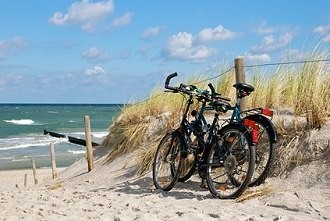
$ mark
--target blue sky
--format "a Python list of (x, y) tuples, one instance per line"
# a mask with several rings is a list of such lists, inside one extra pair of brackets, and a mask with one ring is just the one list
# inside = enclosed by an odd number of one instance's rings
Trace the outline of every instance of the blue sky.
[(84, 0), (69, 1), (39, 0), (26, 1), (18, 0), (0, 0), (0, 103), (122, 103), (145, 98), (157, 85), (162, 84), (169, 73), (178, 72), (180, 76), (200, 75), (213, 76), (218, 74), (238, 56), (244, 56), (247, 64), (278, 62), (289, 56), (293, 60), (300, 60), (304, 51), (320, 42), (328, 49), (330, 44), (330, 1), (322, 0), (271, 0), (267, 1), (249, 0), (232, 1), (228, 0), (210, 0), (206, 1), (184, 0), (151, 1), (107, 0), (100, 1)]

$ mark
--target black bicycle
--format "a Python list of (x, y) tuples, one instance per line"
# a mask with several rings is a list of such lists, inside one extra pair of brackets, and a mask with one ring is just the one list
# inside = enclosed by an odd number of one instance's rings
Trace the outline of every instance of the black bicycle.
[[(226, 120), (226, 123), (245, 123), (249, 127), (254, 127), (257, 132), (257, 136), (258, 141), (255, 147), (256, 151), (255, 168), (254, 173), (249, 186), (255, 186), (259, 185), (264, 182), (267, 177), (269, 177), (273, 170), (275, 164), (275, 160), (277, 153), (276, 145), (277, 141), (277, 136), (276, 129), (274, 125), (271, 120), (273, 115), (273, 111), (269, 109), (261, 108), (256, 108), (240, 112), (240, 100), (245, 97), (250, 95), (254, 90), (254, 86), (244, 83), (237, 83), (232, 86), (236, 88), (236, 102), (234, 106), (227, 105), (224, 111), (231, 110), (232, 112), (230, 119)], [(225, 102), (230, 101), (230, 99), (222, 96), (220, 94), (216, 93), (214, 87), (210, 85), (212, 92), (219, 99)], [(248, 124), (249, 119), (253, 121), (251, 125)]]
[[(256, 153), (254, 173), (249, 186), (254, 186), (259, 185), (264, 182), (267, 177), (269, 177), (273, 170), (277, 153), (276, 145), (277, 139), (276, 129), (271, 120), (273, 115), (273, 111), (269, 109), (259, 108), (252, 109), (241, 112), (240, 109), (240, 99), (250, 95), (254, 90), (253, 86), (243, 83), (238, 83), (233, 85), (236, 89), (236, 103), (232, 107), (229, 103), (230, 99), (223, 96), (216, 92), (212, 84), (208, 84), (212, 92), (212, 96), (218, 100), (222, 101), (224, 104), (222, 107), (221, 112), (232, 111), (231, 117), (224, 120), (224, 124), (242, 124), (253, 130), (251, 131), (254, 139), (256, 139), (255, 146)], [(184, 165), (181, 175), (178, 179), (179, 182), (183, 182), (189, 179), (193, 174), (195, 170), (194, 162), (188, 161)]]
[[(254, 142), (252, 134), (248, 127), (239, 123), (233, 123), (220, 128), (219, 121), (219, 115), (228, 104), (212, 95), (206, 90), (201, 90), (192, 85), (186, 85), (182, 84), (178, 87), (173, 87), (169, 85), (170, 79), (178, 75), (174, 73), (167, 77), (165, 84), (165, 88), (169, 91), (175, 93), (180, 93), (188, 96), (182, 119), (179, 128), (169, 132), (163, 138), (157, 148), (153, 164), (153, 181), (156, 188), (168, 191), (172, 189), (178, 180), (182, 181), (190, 178), (196, 168), (203, 181), (206, 180), (209, 189), (213, 196), (224, 199), (235, 198), (241, 195), (248, 186), (253, 175), (255, 155)], [(215, 111), (213, 120), (211, 125), (208, 125), (203, 111), (211, 109)], [(190, 122), (188, 118), (188, 113), (194, 101), (201, 103), (201, 107), (198, 111), (193, 109), (190, 114), (195, 118)]]

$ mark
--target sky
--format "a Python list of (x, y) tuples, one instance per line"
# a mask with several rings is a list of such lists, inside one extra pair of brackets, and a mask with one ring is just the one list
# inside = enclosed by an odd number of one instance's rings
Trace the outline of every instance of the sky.
[(324, 0), (264, 0), (208, 0), (204, 1), (190, 0), (168, 0), (164, 1), (148, 0), (133, 1), (125, 0), (67, 0), (63, 1), (45, 0), (0, 0), (0, 103), (124, 103), (138, 101), (148, 97), (154, 88), (161, 88), (168, 74), (177, 72), (182, 79), (195, 75), (215, 76), (233, 64), (235, 58), (243, 56), (246, 64), (258, 64), (278, 62), (288, 59), (295, 61), (302, 60), (304, 52), (321, 42), (326, 49), (330, 47), (330, 1)]

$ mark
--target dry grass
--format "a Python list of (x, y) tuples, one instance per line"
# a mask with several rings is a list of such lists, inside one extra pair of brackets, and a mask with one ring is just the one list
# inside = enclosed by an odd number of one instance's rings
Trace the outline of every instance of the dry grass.
[(222, 76), (217, 80), (216, 84), (216, 89), (218, 93), (229, 98), (233, 101), (235, 100), (236, 93), (233, 87), (233, 86), (235, 83), (235, 74), (234, 70), (233, 70)]
[(306, 131), (306, 121), (301, 119), (300, 120), (295, 119), (288, 123), (284, 123), (284, 119), (282, 119), (276, 122), (275, 121), (279, 139), (277, 146), (278, 150), (278, 155), (277, 162), (274, 173), (275, 172), (274, 176), (278, 176), (285, 177), (297, 166), (306, 164), (311, 162), (315, 160), (322, 160), (325, 162), (330, 162), (330, 158), (329, 157), (330, 153), (329, 138), (323, 138), (316, 143), (313, 137), (318, 134), (319, 130), (317, 129), (309, 130), (308, 128)]
[(149, 146), (153, 146), (158, 140), (157, 136), (151, 137), (147, 137), (146, 134), (150, 129), (150, 124), (165, 112), (171, 113), (169, 118), (162, 128), (158, 128), (161, 130), (160, 134), (162, 134), (170, 128), (173, 128), (179, 118), (181, 106), (183, 102), (183, 97), (178, 94), (170, 96), (167, 94), (162, 93), (158, 91), (154, 91), (149, 100), (135, 105), (128, 105), (123, 107), (121, 114), (115, 122), (110, 126), (109, 130), (111, 131), (101, 144), (102, 147), (105, 147), (111, 150), (106, 159), (106, 163), (110, 162), (120, 155), (126, 154), (138, 149), (142, 150), (146, 142), (150, 142)]
[(274, 192), (273, 188), (269, 187), (262, 187), (264, 188), (253, 190), (246, 190), (241, 196), (236, 199), (235, 200), (236, 203), (238, 203), (255, 198), (269, 195)]
[(51, 185), (47, 186), (47, 190), (56, 190), (60, 188), (63, 188), (64, 186), (64, 182), (57, 182)]
[[(248, 70), (249, 75), (246, 81), (255, 87), (255, 92), (252, 93), (248, 100), (248, 107), (266, 107), (276, 109), (286, 108), (294, 111), (294, 116), (304, 116), (306, 120), (304, 124), (299, 126), (293, 122), (290, 128), (282, 126), (280, 122), (276, 125), (281, 139), (279, 158), (279, 174), (289, 170), (294, 166), (302, 163), (312, 155), (305, 154), (302, 146), (308, 144), (306, 140), (301, 143), (301, 140), (308, 135), (308, 130), (322, 127), (330, 117), (330, 77), (329, 64), (326, 62), (315, 62), (302, 64), (280, 65), (271, 73), (258, 68), (252, 70)], [(150, 99), (144, 102), (134, 105), (128, 105), (123, 108), (121, 114), (109, 129), (110, 133), (101, 146), (111, 149), (106, 162), (110, 162), (118, 156), (139, 149), (137, 159), (139, 166), (139, 173), (150, 171), (155, 150), (161, 137), (170, 129), (177, 126), (181, 117), (183, 107), (185, 100), (180, 94), (164, 93), (162, 88), (151, 92)], [(231, 98), (233, 104), (235, 100), (235, 90), (232, 86), (235, 80), (235, 75), (233, 70), (225, 75), (221, 76), (215, 84), (217, 91), (223, 95)], [(305, 60), (313, 60), (329, 58), (329, 52), (320, 50), (318, 45), (315, 49), (306, 56)], [(188, 84), (198, 82), (206, 77), (198, 76), (184, 81)], [(200, 88), (207, 88), (207, 81), (196, 85)], [(158, 121), (162, 117), (164, 113), (171, 113), (168, 118)], [(150, 127), (157, 127), (157, 123), (162, 128), (155, 130)], [(311, 149), (307, 151), (315, 151)]]
[[(317, 63), (305, 63), (297, 77), (296, 84), (296, 98), (294, 105), (296, 115), (306, 114), (307, 126), (310, 128), (321, 128), (322, 126), (330, 115), (330, 81), (329, 66), (321, 62)], [(313, 54), (309, 57), (315, 59), (320, 59), (325, 56), (322, 54)]]
[[(329, 64), (325, 62), (311, 62), (309, 63), (299, 64), (281, 65), (276, 69), (274, 74), (267, 76), (261, 75), (259, 71), (249, 78), (253, 79), (249, 82), (255, 87), (255, 90), (249, 98), (248, 106), (251, 108), (256, 107), (264, 107), (276, 109), (286, 108), (293, 109), (296, 116), (304, 116), (306, 119), (306, 128), (312, 129), (316, 128), (317, 129), (321, 128), (330, 117), (330, 75)], [(328, 58), (329, 54), (325, 52), (319, 52), (316, 50), (310, 53), (305, 59), (308, 60), (315, 60)]]

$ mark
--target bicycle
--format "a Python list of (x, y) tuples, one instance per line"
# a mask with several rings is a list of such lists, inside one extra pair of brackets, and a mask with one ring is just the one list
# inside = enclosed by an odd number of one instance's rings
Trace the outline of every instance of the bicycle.
[[(234, 106), (227, 105), (226, 109), (231, 110), (232, 114), (229, 120), (227, 120), (227, 123), (241, 123), (245, 120), (250, 120), (254, 121), (253, 125), (256, 125), (258, 128), (258, 141), (255, 147), (256, 151), (255, 168), (254, 173), (249, 186), (255, 186), (259, 185), (265, 181), (267, 177), (269, 177), (273, 170), (277, 153), (276, 145), (277, 141), (277, 136), (276, 129), (274, 125), (271, 120), (273, 115), (273, 111), (269, 109), (260, 108), (256, 108), (247, 110), (240, 112), (240, 101), (243, 97), (248, 96), (254, 91), (253, 86), (245, 83), (237, 83), (232, 86), (236, 88), (236, 102)], [(211, 85), (210, 87), (213, 93), (220, 99), (226, 101), (230, 102), (230, 99), (222, 96), (216, 93), (214, 87)]]
[[(212, 92), (212, 96), (224, 102), (222, 112), (225, 113), (230, 109), (232, 112), (230, 119), (224, 121), (229, 124), (234, 123), (242, 123), (250, 127), (255, 127), (255, 130), (258, 131), (258, 141), (255, 145), (256, 152), (255, 167), (252, 179), (249, 186), (255, 186), (259, 185), (265, 181), (268, 176), (272, 173), (277, 153), (275, 146), (277, 142), (277, 138), (276, 129), (270, 118), (273, 116), (273, 112), (269, 109), (257, 108), (248, 110), (241, 112), (239, 103), (242, 98), (251, 94), (254, 90), (253, 86), (243, 83), (238, 83), (232, 86), (236, 88), (236, 102), (234, 106), (229, 105), (230, 99), (222, 96), (216, 92), (211, 82), (208, 86), (209, 86)], [(193, 175), (196, 168), (194, 161), (189, 161), (185, 163), (183, 171), (177, 180), (180, 182), (184, 182), (190, 178)], [(253, 121), (250, 126), (249, 120)], [(241, 116), (245, 114), (245, 118)]]
[[(164, 136), (157, 148), (153, 164), (153, 182), (157, 189), (168, 191), (172, 189), (182, 174), (184, 164), (189, 161), (188, 155), (193, 155), (194, 169), (198, 169), (202, 182), (206, 179), (209, 190), (213, 196), (223, 199), (235, 198), (241, 195), (248, 186), (252, 177), (254, 169), (255, 152), (254, 145), (257, 142), (256, 137), (251, 135), (251, 131), (245, 125), (237, 123), (233, 123), (220, 128), (219, 121), (219, 115), (222, 110), (227, 104), (222, 101), (211, 96), (207, 90), (201, 90), (192, 85), (186, 85), (182, 84), (178, 87), (173, 87), (169, 85), (171, 78), (177, 76), (176, 72), (167, 77), (165, 84), (166, 91), (188, 95), (180, 125), (177, 129), (171, 131)], [(188, 117), (188, 112), (195, 99), (203, 105), (199, 111), (194, 110), (190, 113), (195, 116), (195, 120), (189, 122)], [(215, 110), (212, 125), (207, 124), (204, 113), (207, 108)], [(197, 141), (197, 144), (191, 139), (193, 135)]]

